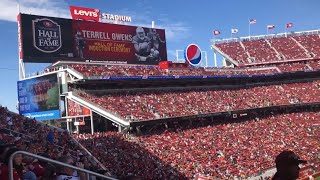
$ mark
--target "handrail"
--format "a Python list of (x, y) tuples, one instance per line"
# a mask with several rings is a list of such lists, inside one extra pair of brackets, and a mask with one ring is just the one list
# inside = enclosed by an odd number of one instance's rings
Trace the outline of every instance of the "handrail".
[[(72, 92), (67, 92), (68, 96), (67, 97), (72, 100), (76, 102), (81, 104), (84, 102), (88, 103), (90, 105), (85, 105), (87, 106), (93, 110), (95, 112), (100, 115), (105, 117), (118, 124), (122, 124), (122, 126), (130, 126), (130, 122), (124, 119), (118, 115), (108, 111), (108, 110), (104, 108), (99, 105), (98, 105), (91, 101), (89, 101), (77, 94), (77, 92), (71, 91)], [(95, 109), (92, 109), (92, 107), (95, 107)], [(75, 99), (76, 97), (77, 99), (77, 100)]]
[(73, 138), (72, 139), (85, 151), (86, 151), (87, 154), (92, 158), (93, 158), (94, 162), (95, 160), (97, 164), (99, 164), (100, 167), (104, 170), (106, 170), (106, 167), (97, 159), (95, 159), (97, 158), (93, 156), (90, 151), (86, 148), (77, 140), (71, 136), (69, 136)]
[(97, 173), (84, 169), (74, 166), (57, 161), (41, 156), (33, 154), (28, 152), (22, 151), (16, 151), (10, 156), (9, 161), (9, 180), (13, 180), (13, 160), (14, 156), (18, 154), (22, 154), (28, 156), (45, 161), (58, 165), (66, 167), (83, 172), (85, 172), (87, 177), (89, 177), (89, 175), (93, 175), (99, 177), (101, 177), (105, 179), (113, 180), (117, 180), (117, 179), (103, 175)]
[[(76, 143), (95, 161), (100, 165), (100, 167), (106, 170), (106, 167), (98, 160), (83, 146), (74, 138), (68, 133), (68, 136)], [(54, 129), (55, 129), (59, 132), (64, 132), (66, 131), (62, 129), (51, 125), (49, 124), (44, 123), (41, 121), (36, 121), (36, 123), (42, 126), (49, 126), (49, 128)], [(29, 138), (33, 140), (35, 139), (34, 137), (18, 132), (5, 128), (0, 128), (1, 129), (8, 130), (15, 133), (20, 134)], [(54, 146), (58, 148), (62, 149), (64, 148), (56, 144), (53, 144)], [(15, 115), (19, 115), (19, 114), (9, 111), (10, 113)], [(77, 152), (73, 150), (69, 150), (73, 153), (77, 153)], [(72, 155), (72, 157), (76, 157), (74, 156)]]
[(74, 91), (73, 96), (80, 98), (87, 103), (94, 103), (96, 107), (97, 106), (101, 108), (107, 112), (108, 113), (119, 118), (123, 118), (121, 116), (113, 112), (108, 111), (108, 110), (101, 106), (90, 100), (85, 99), (85, 98), (78, 94), (80, 93), (84, 93), (76, 89), (73, 89), (72, 91), (73, 93)]

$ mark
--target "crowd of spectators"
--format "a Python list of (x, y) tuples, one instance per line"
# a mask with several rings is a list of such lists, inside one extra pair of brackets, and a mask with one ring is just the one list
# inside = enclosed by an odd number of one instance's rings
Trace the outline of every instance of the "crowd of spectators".
[[(36, 121), (10, 112), (5, 108), (0, 106), (0, 179), (4, 180), (8, 179), (8, 164), (10, 155), (19, 150), (25, 151), (56, 160), (60, 161), (66, 158), (72, 160), (73, 163), (79, 167), (91, 170), (97, 170), (101, 169), (98, 165), (78, 144), (67, 132), (60, 129), (57, 129)], [(40, 179), (48, 180), (52, 179), (56, 180), (61, 174), (60, 167), (47, 162), (42, 161), (29, 157), (25, 157), (19, 154), (14, 159), (14, 180), (24, 179), (27, 180), (33, 180)]]
[(305, 103), (320, 102), (320, 81), (316, 80), (311, 82), (287, 84), (263, 86), (257, 86), (244, 88), (224, 90), (216, 90), (212, 88), (193, 89), (167, 90), (163, 89), (159, 90), (141, 91), (134, 91), (101, 95), (90, 94), (83, 91), (75, 92), (80, 96), (89, 101), (121, 117), (130, 121), (134, 121), (149, 120), (163, 118), (186, 116), (236, 110), (283, 105), (287, 105), (297, 103)]
[(314, 34), (310, 35), (294, 36), (292, 37), (297, 40), (310, 54), (313, 54), (313, 56), (320, 56), (320, 39), (319, 34)]
[(290, 60), (304, 58), (309, 58), (309, 57), (305, 50), (297, 43), (290, 37), (283, 37), (281, 38), (273, 38), (269, 39), (269, 40), (271, 44), (278, 52), (280, 54), (285, 57), (282, 59), (288, 59)]
[[(159, 125), (147, 131), (143, 131), (141, 135), (125, 134), (112, 132), (72, 135), (83, 145), (107, 168), (104, 172), (109, 172), (108, 175), (113, 174), (117, 177), (122, 178), (132, 175), (147, 179), (189, 179), (198, 174), (225, 179), (232, 177), (247, 177), (254, 176), (274, 166), (274, 157), (284, 149), (290, 149), (309, 161), (309, 166), (312, 170), (319, 171), (320, 159), (320, 148), (319, 136), (320, 112), (306, 112), (277, 115), (266, 117), (258, 117), (244, 121), (230, 120), (213, 121), (203, 120), (195, 122), (188, 121), (177, 123), (173, 123), (168, 126)], [(0, 179), (8, 179), (8, 157), (17, 150), (22, 150), (37, 154), (91, 170), (98, 170), (97, 166), (85, 156), (85, 152), (79, 147), (65, 131), (61, 131), (27, 118), (11, 113), (1, 106), (0, 111), (0, 162)], [(28, 157), (24, 157), (20, 154), (14, 158), (14, 180), (23, 179), (55, 179), (67, 172), (67, 168), (60, 168), (48, 163)], [(74, 171), (68, 171), (71, 175)], [(82, 173), (77, 173), (82, 177)], [(310, 174), (309, 169), (306, 173)]]
[(311, 66), (313, 70), (319, 70), (320, 68), (320, 61), (313, 61), (308, 64), (310, 64), (310, 68)]
[(85, 76), (91, 77), (98, 76), (106, 77), (107, 76), (219, 76), (242, 75), (258, 75), (279, 73), (274, 66), (270, 67), (260, 68), (240, 68), (236, 69), (226, 68), (195, 68), (179, 69), (175, 69), (163, 70), (156, 66), (140, 66), (106, 65), (94, 65), (86, 64), (88, 65), (78, 64), (72, 64), (68, 66), (76, 70)]
[(92, 65), (86, 64), (88, 65), (78, 64), (71, 64), (67, 67), (70, 67), (78, 71), (84, 75), (85, 76), (152, 76), (163, 75), (163, 73), (161, 69), (156, 66), (135, 66), (115, 65)]
[(216, 44), (216, 45), (223, 53), (227, 55), (231, 58), (237, 62), (245, 64), (246, 63), (248, 63), (248, 59), (249, 57), (247, 53), (243, 47), (241, 46), (240, 42), (229, 42), (231, 43), (226, 43)]
[(280, 70), (281, 72), (285, 72), (300, 71), (310, 71), (310, 68), (307, 67), (306, 64), (299, 62), (301, 63), (295, 63), (281, 64), (277, 66)]
[[(255, 176), (260, 173), (275, 166), (274, 162), (275, 156), (285, 149), (293, 150), (302, 158), (307, 160), (314, 171), (320, 171), (320, 147), (319, 134), (320, 112), (305, 112), (303, 113), (297, 113), (274, 115), (263, 117), (257, 117), (244, 120), (212, 120), (187, 121), (176, 123), (172, 123), (166, 126), (160, 125), (148, 130), (143, 131), (141, 135), (131, 135), (112, 132), (89, 134), (82, 134), (74, 136), (102, 162), (107, 167), (109, 171), (120, 177), (129, 173), (149, 179), (180, 179), (185, 178), (192, 179), (196, 174), (224, 179), (228, 179), (232, 177), (238, 177), (247, 178), (251, 176)], [(173, 169), (168, 169), (169, 164)]]
[(274, 74), (284, 72), (307, 71), (318, 70), (320, 66), (318, 61), (310, 61), (310, 63), (301, 62), (291, 63), (285, 63), (277, 65), (261, 66), (254, 67), (248, 68), (199, 68), (177, 69), (173, 69), (163, 70), (158, 67), (154, 66), (126, 66), (120, 65), (95, 65), (85, 64), (87, 65), (79, 64), (73, 64), (68, 66), (76, 70), (85, 76), (90, 77), (98, 77), (121, 76), (226, 76), (249, 75), (263, 75)]
[(234, 60), (242, 64), (253, 63), (259, 63), (276, 61), (283, 60), (290, 60), (308, 58), (312, 57), (316, 57), (320, 55), (320, 41), (319, 34), (314, 34), (312, 35), (298, 35), (286, 37), (274, 38), (255, 40), (248, 40), (240, 42), (229, 42), (217, 44), (216, 45), (222, 52), (226, 54)]
[(243, 44), (245, 48), (252, 58), (253, 56), (254, 58), (254, 59), (260, 62), (267, 62), (272, 61), (280, 59), (279, 58), (276, 53), (267, 42), (265, 39), (259, 39), (261, 40), (244, 41)]

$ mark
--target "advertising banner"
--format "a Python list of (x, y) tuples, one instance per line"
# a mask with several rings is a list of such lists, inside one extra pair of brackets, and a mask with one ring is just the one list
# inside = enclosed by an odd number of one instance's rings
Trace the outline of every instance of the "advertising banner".
[(145, 64), (156, 65), (161, 61), (166, 61), (167, 57), (165, 33), (164, 29), (159, 29), (139, 27), (104, 23), (57, 18), (29, 15), (21, 14), (23, 57), (24, 62), (52, 63), (59, 60), (68, 61), (105, 61), (126, 64)]
[(52, 18), (41, 16), (37, 16), (21, 14), (20, 19), (22, 39), (23, 61), (26, 62), (49, 63), (52, 63), (65, 58), (73, 58), (73, 48), (74, 44), (72, 31), (68, 27), (72, 27), (72, 20), (57, 18)]
[(59, 90), (56, 73), (51, 75), (43, 76), (38, 78), (28, 79), (29, 80), (18, 81), (17, 85), (18, 87), (18, 92), (19, 110), (20, 114), (30, 118), (34, 118), (37, 120), (47, 120), (60, 118), (59, 101)]
[(90, 116), (90, 109), (87, 108), (69, 99), (67, 100), (68, 108), (68, 117), (73, 117), (86, 116)]

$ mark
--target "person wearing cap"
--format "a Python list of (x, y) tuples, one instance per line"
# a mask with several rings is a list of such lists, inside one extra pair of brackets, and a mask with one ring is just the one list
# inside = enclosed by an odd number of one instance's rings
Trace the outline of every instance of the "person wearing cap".
[(301, 160), (299, 156), (298, 156), (292, 151), (284, 150), (286, 151), (283, 151), (277, 156), (275, 161), (276, 163), (276, 167), (277, 171), (272, 180), (294, 180), (298, 179), (300, 169), (299, 164), (304, 164), (308, 162), (304, 160)]

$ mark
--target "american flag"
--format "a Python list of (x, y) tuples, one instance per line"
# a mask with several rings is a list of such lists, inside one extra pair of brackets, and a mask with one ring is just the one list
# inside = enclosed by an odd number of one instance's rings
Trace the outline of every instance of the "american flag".
[(287, 23), (286, 26), (286, 28), (292, 28), (293, 27), (293, 23)]
[(220, 31), (218, 30), (214, 30), (213, 33), (215, 35), (219, 35), (220, 33)]
[(275, 25), (268, 25), (267, 28), (269, 30), (271, 30), (275, 28)]
[(249, 19), (249, 24), (256, 24), (256, 20), (255, 19), (251, 19), (250, 21)]

